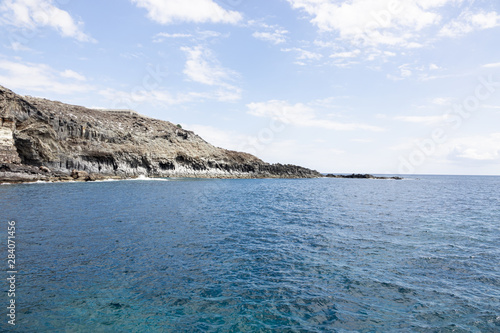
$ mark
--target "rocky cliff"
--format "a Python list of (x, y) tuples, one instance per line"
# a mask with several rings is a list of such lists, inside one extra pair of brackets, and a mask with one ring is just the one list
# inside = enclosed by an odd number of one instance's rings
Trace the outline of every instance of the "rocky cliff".
[(133, 177), (141, 175), (152, 177), (198, 177), (253, 178), (271, 177), (282, 178), (299, 178), (322, 177), (318, 172), (293, 165), (269, 164), (248, 153), (231, 151), (213, 146), (191, 131), (182, 129), (171, 123), (146, 117), (133, 112), (111, 112), (86, 108), (43, 99), (18, 95), (0, 85), (0, 181), (13, 181), (63, 179), (69, 179), (71, 172), (84, 171), (91, 177)]

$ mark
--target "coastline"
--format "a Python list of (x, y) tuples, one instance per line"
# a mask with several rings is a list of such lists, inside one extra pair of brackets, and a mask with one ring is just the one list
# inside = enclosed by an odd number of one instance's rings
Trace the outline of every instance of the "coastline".
[[(207, 170), (203, 172), (196, 171), (186, 172), (172, 172), (161, 174), (128, 174), (124, 173), (120, 174), (92, 173), (85, 171), (74, 169), (70, 172), (60, 171), (54, 171), (44, 166), (39, 167), (20, 164), (4, 163), (0, 165), (0, 184), (17, 184), (41, 182), (88, 182), (99, 181), (122, 180), (130, 180), (137, 179), (142, 177), (146, 179), (173, 178), (195, 178), (218, 179), (259, 179), (272, 178), (291, 179), (314, 178), (322, 178), (321, 174), (310, 173), (306, 172), (302, 173), (286, 172), (280, 173), (262, 172), (257, 173), (251, 172), (228, 171), (222, 172), (219, 170)], [(274, 165), (277, 169), (282, 168), (286, 171), (287, 166), (278, 165)]]
[(229, 150), (212, 145), (193, 132), (166, 121), (143, 116), (131, 110), (97, 110), (40, 98), (19, 95), (0, 85), (0, 182), (9, 182), (16, 183), (39, 181), (91, 181), (106, 178), (123, 179), (134, 178), (142, 175), (147, 177), (228, 178), (318, 178), (322, 176), (319, 172), (299, 166), (287, 164), (270, 164), (251, 154)]
[(53, 171), (43, 165), (39, 167), (19, 164), (8, 163), (0, 164), (0, 184), (14, 184), (35, 183), (39, 182), (48, 183), (77, 182), (88, 182), (126, 180), (145, 179), (184, 178), (217, 179), (296, 179), (319, 178), (358, 179), (393, 180), (401, 180), (405, 178), (397, 176), (375, 176), (371, 174), (321, 174), (312, 176), (308, 174), (301, 177), (294, 174), (250, 173), (248, 172), (220, 172), (220, 170), (210, 170), (203, 172), (171, 172), (167, 174), (150, 175), (144, 174), (100, 174), (74, 169), (70, 172), (58, 171)]

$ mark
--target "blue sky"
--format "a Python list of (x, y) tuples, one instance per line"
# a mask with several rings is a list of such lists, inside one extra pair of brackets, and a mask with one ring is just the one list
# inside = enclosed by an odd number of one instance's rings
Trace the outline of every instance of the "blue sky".
[(500, 3), (496, 1), (466, 0), (194, 0), (2, 0), (0, 6), (0, 84), (20, 94), (37, 96), (95, 108), (131, 108), (145, 115), (181, 124), (217, 146), (253, 153), (265, 161), (296, 164), (327, 172), (462, 174), (500, 174)]

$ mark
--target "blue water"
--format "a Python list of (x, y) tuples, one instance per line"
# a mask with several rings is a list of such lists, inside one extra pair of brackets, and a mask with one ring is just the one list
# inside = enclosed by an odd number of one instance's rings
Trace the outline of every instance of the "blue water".
[[(500, 332), (500, 177), (423, 176), (404, 181), (352, 179), (267, 180), (218, 180), (122, 181), (112, 182), (6, 185), (0, 186), (0, 227), (5, 245), (8, 220), (17, 222), (17, 331), (22, 332)], [(10, 330), (6, 316), (8, 299), (5, 291), (1, 299), (1, 330)], [(3, 246), (3, 259), (8, 250)]]

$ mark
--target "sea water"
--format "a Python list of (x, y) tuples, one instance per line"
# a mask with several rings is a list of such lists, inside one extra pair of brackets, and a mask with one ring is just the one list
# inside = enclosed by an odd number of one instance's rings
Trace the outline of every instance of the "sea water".
[[(0, 186), (0, 229), (2, 236), (3, 294), (1, 300), (1, 329), (23, 332), (500, 332), (500, 177), (444, 176), (416, 176), (406, 180), (328, 179), (197, 180), (193, 179), (147, 180), (104, 182), (6, 185)], [(16, 326), (8, 325), (7, 229), (9, 221), (16, 221)]]

